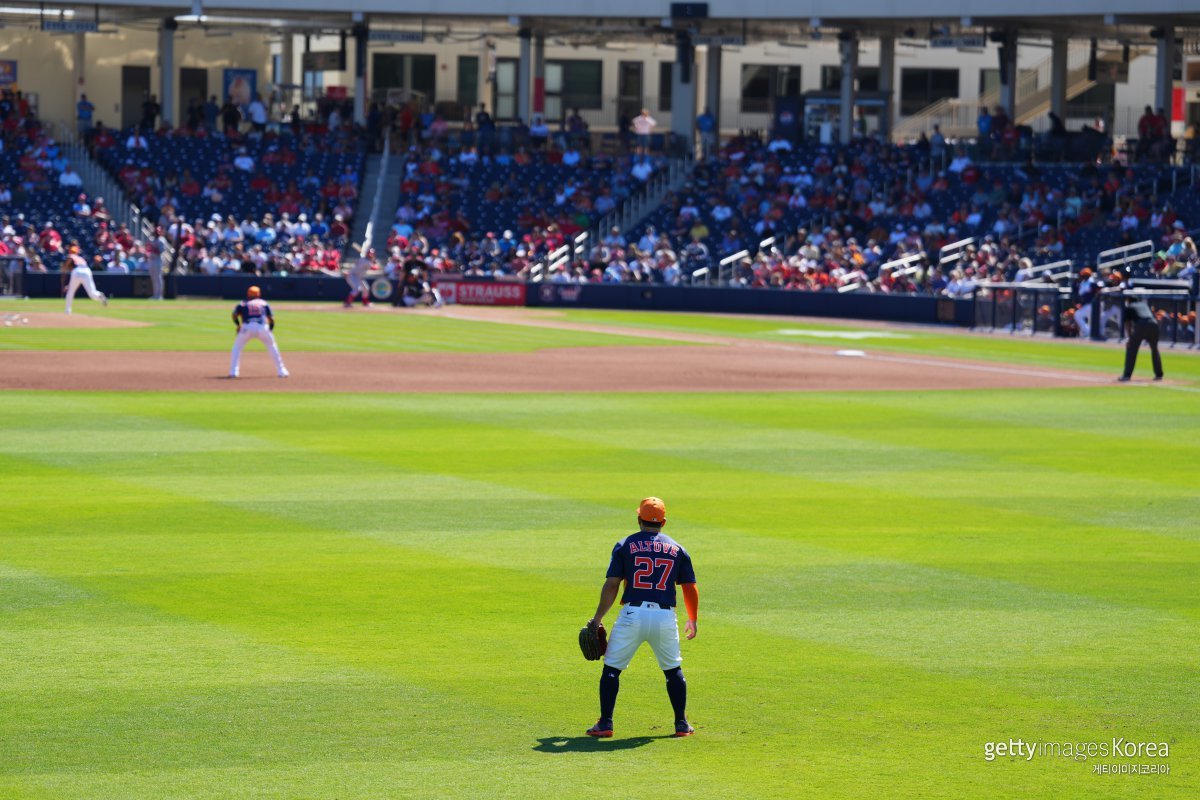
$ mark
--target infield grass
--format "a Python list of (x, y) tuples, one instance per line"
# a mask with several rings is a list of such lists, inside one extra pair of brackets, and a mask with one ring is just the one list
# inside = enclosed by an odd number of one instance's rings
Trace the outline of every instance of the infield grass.
[[(341, 309), (340, 304), (271, 304), (277, 320), (277, 335), (282, 351), (351, 352), (521, 352), (547, 348), (645, 344), (646, 338), (580, 331), (532, 328), (493, 322), (458, 319), (385, 307)], [(55, 328), (20, 325), (19, 316), (25, 311), (62, 313), (62, 301), (38, 300), (15, 302), (0, 306), (0, 316), (15, 316), (12, 327), (0, 327), (0, 349), (206, 351), (230, 349), (235, 331), (230, 316), (235, 302), (113, 300), (107, 308), (84, 298), (76, 298), (74, 314), (141, 323), (136, 327), (83, 328)]]
[[(0, 404), (0, 798), (644, 798), (1188, 798), (1198, 795), (1200, 584), (1200, 422), (1193, 386), (996, 391), (737, 394), (416, 395), (5, 392)], [(646, 649), (622, 677), (615, 740), (591, 741), (582, 732), (595, 720), (597, 667), (580, 659), (574, 635), (593, 610), (613, 541), (631, 531), (636, 501), (651, 492), (667, 499), (670, 532), (692, 551), (701, 590), (700, 637), (683, 645), (696, 738), (673, 740), (662, 676)], [(574, 311), (566, 320), (918, 352), (989, 355), (1011, 361), (1105, 369), (1121, 355), (1112, 348), (901, 330), (914, 338), (846, 342), (778, 333), (779, 328), (849, 331), (855, 328), (683, 315), (619, 315)], [(491, 325), (400, 314), (336, 314), (285, 309), (292, 349), (350, 346), (524, 349), (576, 341), (609, 344), (623, 337), (520, 328), (490, 340)], [(87, 312), (147, 317), (152, 328), (3, 331), (3, 347), (224, 349), (226, 304), (123, 304)], [(1168, 742), (1167, 759), (984, 758), (988, 741), (1107, 742)], [(1095, 775), (1093, 764), (1167, 764), (1170, 775)], [(1168, 375), (1193, 374), (1195, 357), (1168, 354)]]

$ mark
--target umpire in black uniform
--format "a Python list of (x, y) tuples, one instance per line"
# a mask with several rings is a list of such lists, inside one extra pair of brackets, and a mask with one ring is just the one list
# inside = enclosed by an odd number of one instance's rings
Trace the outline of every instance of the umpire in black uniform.
[(1139, 349), (1143, 341), (1149, 343), (1156, 382), (1163, 379), (1163, 369), (1158, 346), (1160, 334), (1160, 328), (1150, 308), (1144, 300), (1137, 299), (1126, 303), (1124, 310), (1124, 324), (1127, 337), (1126, 353), (1124, 371), (1119, 380), (1125, 382), (1131, 380)]

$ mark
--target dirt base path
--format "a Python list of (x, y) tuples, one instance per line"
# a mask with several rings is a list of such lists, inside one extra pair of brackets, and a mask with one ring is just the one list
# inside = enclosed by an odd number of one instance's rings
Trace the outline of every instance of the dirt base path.
[(227, 352), (0, 351), (0, 389), (158, 391), (418, 392), (701, 392), (916, 390), (1027, 388), (1099, 385), (1111, 382), (1102, 376), (1056, 370), (756, 342), (686, 347), (601, 347), (554, 349), (528, 353), (284, 353), (292, 378), (276, 379), (267, 355), (256, 347), (243, 355), (241, 379), (229, 380)]

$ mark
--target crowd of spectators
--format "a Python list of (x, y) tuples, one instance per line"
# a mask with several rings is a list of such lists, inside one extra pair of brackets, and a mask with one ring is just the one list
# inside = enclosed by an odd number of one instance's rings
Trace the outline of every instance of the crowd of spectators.
[[(918, 147), (891, 146), (867, 140), (846, 148), (798, 148), (785, 140), (761, 141), (745, 137), (728, 143), (716, 156), (699, 164), (690, 183), (668, 196), (647, 225), (627, 236), (615, 230), (593, 245), (586, 259), (562, 266), (552, 280), (683, 283), (721, 279), (733, 285), (821, 291), (852, 286), (863, 291), (967, 295), (978, 281), (1014, 280), (1022, 266), (1074, 257), (1079, 269), (1100, 250), (1149, 238), (1161, 243), (1165, 255), (1152, 267), (1158, 274), (1175, 275), (1195, 269), (1196, 255), (1180, 203), (1194, 219), (1196, 204), (1190, 189), (1171, 195), (1151, 172), (1125, 167), (978, 164), (961, 148), (950, 154), (944, 170)], [(950, 269), (939, 268), (939, 253), (949, 244), (972, 238)], [(901, 269), (881, 269), (886, 263), (917, 255)]]
[(256, 94), (242, 107), (227, 103), (191, 101), (184, 124), (176, 128), (160, 122), (153, 96), (145, 103), (140, 125), (118, 132), (99, 122), (87, 129), (87, 144), (97, 159), (107, 167), (153, 229), (142, 242), (135, 236), (128, 244), (102, 224), (91, 241), (80, 241), (81, 249), (92, 256), (96, 266), (137, 270), (147, 258), (162, 257), (168, 268), (211, 274), (230, 272), (266, 273), (271, 272), (310, 273), (337, 271), (348, 240), (358, 200), (364, 155), (363, 134), (339, 105), (326, 103), (317, 117), (303, 121), (297, 107), (278, 124), (270, 124), (262, 98)]
[[(939, 132), (911, 147), (861, 140), (848, 147), (816, 147), (743, 136), (711, 149), (685, 184), (667, 195), (648, 221), (632, 231), (608, 228), (575, 251), (576, 234), (591, 230), (665, 165), (644, 137), (630, 142), (629, 152), (592, 151), (586, 124), (573, 113), (554, 131), (541, 120), (506, 137), (481, 108), (462, 129), (451, 131), (433, 110), (374, 107), (365, 138), (390, 130), (403, 170), (399, 202), (378, 267), (393, 277), (446, 273), (482, 278), (527, 279), (549, 262), (551, 253), (566, 252), (543, 277), (552, 282), (710, 283), (791, 290), (938, 294), (965, 298), (984, 284), (1029, 279), (1036, 265), (1069, 257), (1083, 267), (1102, 249), (1151, 238), (1159, 247), (1148, 272), (1157, 277), (1190, 278), (1200, 259), (1188, 227), (1200, 210), (1194, 191), (1164, 183), (1165, 167), (979, 163), (968, 150), (950, 145)], [(34, 268), (56, 268), (68, 246), (78, 244), (97, 270), (136, 271), (155, 257), (178, 270), (205, 273), (340, 274), (358, 196), (364, 135), (337, 104), (328, 104), (317, 120), (301, 121), (297, 109), (279, 125), (265, 125), (255, 111), (195, 102), (179, 129), (159, 124), (151, 97), (140, 125), (120, 133), (89, 122), (89, 145), (156, 225), (146, 236), (114, 223), (102, 200), (80, 192), (82, 180), (15, 91), (0, 94), (0, 126), (5, 144), (0, 187), (0, 252), (26, 255)], [(938, 263), (947, 246), (969, 240), (952, 263)], [(1013, 127), (992, 117), (987, 125), (1006, 132)], [(654, 120), (642, 120), (637, 136), (646, 136)], [(1007, 146), (1003, 134), (993, 135), (995, 147)]]
[(649, 155), (617, 155), (583, 152), (570, 140), (563, 148), (556, 141), (533, 151), (520, 146), (514, 151), (482, 151), (475, 145), (444, 151), (437, 140), (420, 145), (413, 145), (397, 157), (404, 159), (399, 201), (387, 238), (387, 259), (391, 264), (408, 262), (415, 254), (424, 258), (432, 269), (481, 277), (524, 277), (539, 262), (608, 215), (663, 167), (662, 157)]

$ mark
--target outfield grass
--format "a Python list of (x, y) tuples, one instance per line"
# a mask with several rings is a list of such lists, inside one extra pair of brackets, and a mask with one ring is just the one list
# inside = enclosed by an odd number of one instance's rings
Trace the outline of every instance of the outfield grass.
[[(728, 394), (501, 395), (5, 393), (0, 421), (0, 798), (564, 798), (585, 797), (1037, 798), (1196, 797), (1200, 708), (1193, 684), (1200, 668), (1200, 537), (1195, 392), (1114, 386), (1041, 391)], [(701, 585), (700, 638), (683, 644), (696, 738), (675, 741), (661, 673), (643, 651), (622, 679), (615, 740), (594, 742), (581, 734), (595, 720), (597, 667), (578, 656), (574, 635), (593, 610), (612, 542), (630, 531), (636, 500), (653, 492), (668, 500), (669, 531), (692, 551)], [(623, 342), (623, 337), (442, 320), (420, 315), (310, 312), (280, 308), (286, 349), (512, 349)], [(83, 310), (151, 321), (152, 327), (71, 331), (2, 329), (0, 347), (225, 349), (227, 303), (120, 303)], [(903, 329), (912, 339), (866, 340), (849, 346), (1102, 369), (1120, 356), (1113, 348)], [(1095, 776), (1089, 763), (1057, 758), (983, 760), (987, 741), (1109, 742), (1112, 738), (1169, 743), (1170, 776)], [(774, 320), (570, 311), (566, 320), (845, 346), (844, 341), (780, 334), (779, 329), (854, 330)], [(1194, 375), (1195, 356), (1167, 355), (1170, 376)]]
[[(1, 796), (28, 798), (297, 797), (585, 797), (603, 791), (616, 797), (1186, 797), (1196, 795), (1200, 610), (1196, 441), (1200, 426), (1191, 395), (1110, 388), (1048, 391), (733, 395), (478, 396), (78, 394), (8, 393), (0, 451), (5, 529), (0, 541)], [(591, 612), (613, 540), (629, 531), (636, 499), (652, 491), (667, 498), (671, 532), (693, 551), (702, 595), (700, 637), (684, 646), (696, 738), (669, 740), (670, 709), (650, 653), (641, 653), (623, 679), (615, 741), (581, 739), (596, 714), (596, 668), (578, 657), (574, 633)], [(1108, 741), (1113, 736), (1170, 743), (1172, 775), (1110, 778), (1066, 759), (984, 762), (984, 743), (995, 740)]]

